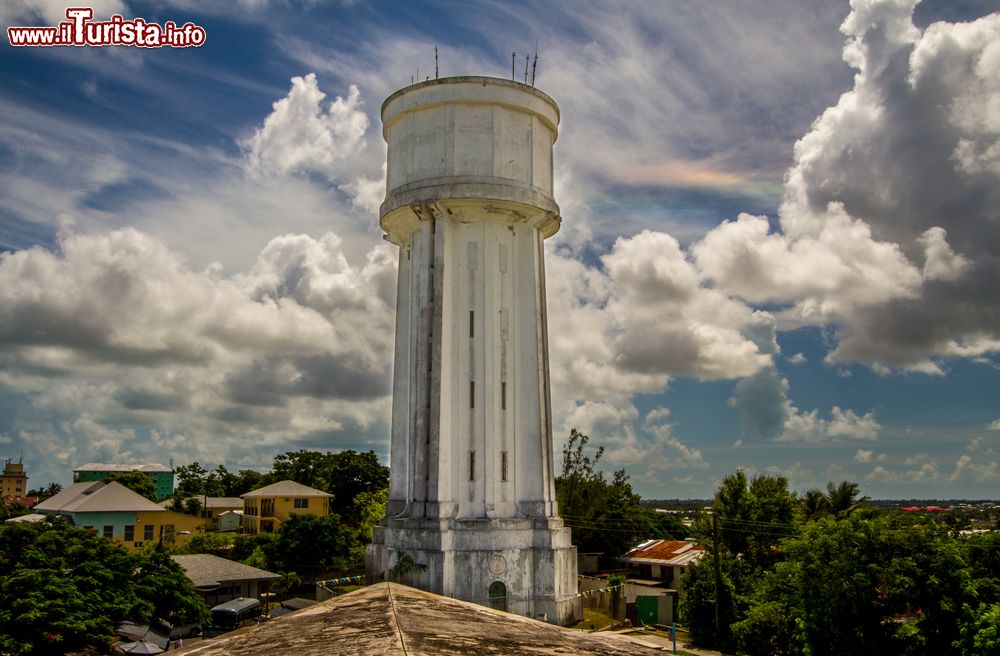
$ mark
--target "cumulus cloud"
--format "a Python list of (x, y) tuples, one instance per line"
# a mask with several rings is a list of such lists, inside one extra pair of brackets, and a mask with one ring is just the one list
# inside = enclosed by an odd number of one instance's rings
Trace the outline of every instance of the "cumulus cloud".
[(751, 435), (770, 438), (783, 442), (816, 442), (834, 440), (875, 440), (881, 428), (873, 411), (859, 415), (849, 409), (843, 409), (836, 405), (832, 407), (828, 418), (822, 417), (818, 410), (803, 411), (796, 407), (788, 397), (789, 384), (772, 365), (738, 382), (728, 404), (741, 412), (743, 431)]
[(993, 110), (1000, 100), (1000, 13), (965, 24), (936, 23), (922, 33), (912, 23), (913, 0), (887, 0), (883, 2), (855, 2), (841, 29), (847, 37), (844, 59), (857, 70), (854, 87), (823, 113), (795, 148), (795, 164), (788, 173), (777, 227), (764, 218), (745, 214), (714, 229), (690, 249), (700, 270), (721, 289), (753, 303), (779, 303), (785, 308), (776, 314), (780, 326), (835, 325), (831, 363), (863, 361), (885, 371), (896, 367), (941, 374), (936, 358), (973, 357), (1000, 350), (995, 289), (1000, 285), (1000, 269), (994, 256), (1000, 246), (1000, 225), (994, 208), (1000, 203), (1000, 170), (997, 165), (1000, 122)]
[(267, 461), (277, 448), (319, 440), (326, 444), (344, 440), (360, 446), (373, 426), (385, 423), (391, 366), (395, 255), (388, 245), (375, 245), (359, 266), (348, 263), (339, 238), (331, 233), (315, 239), (302, 235), (284, 235), (269, 242), (249, 272), (224, 278), (216, 267), (197, 273), (159, 240), (131, 228), (106, 234), (64, 234), (56, 252), (37, 247), (0, 256), (0, 386), (25, 398), (16, 426), (18, 438), (37, 459), (51, 455), (63, 467), (87, 461), (163, 457), (157, 446), (171, 445), (171, 455), (214, 462)]
[(360, 90), (352, 84), (346, 99), (339, 96), (324, 109), (322, 103), (326, 96), (319, 88), (315, 73), (310, 73), (303, 77), (296, 76), (291, 79), (292, 85), (288, 95), (273, 104), (273, 110), (253, 135), (244, 142), (247, 153), (249, 171), (261, 175), (303, 173), (317, 173), (334, 180), (339, 176), (344, 162), (365, 147), (364, 137), (368, 126), (368, 117), (361, 109)]

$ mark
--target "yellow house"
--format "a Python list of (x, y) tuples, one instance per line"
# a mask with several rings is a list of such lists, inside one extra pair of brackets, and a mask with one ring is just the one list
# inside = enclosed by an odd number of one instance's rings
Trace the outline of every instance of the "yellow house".
[(203, 532), (204, 527), (202, 518), (165, 509), (159, 511), (145, 510), (136, 512), (135, 530), (132, 542), (123, 539), (124, 545), (130, 548), (141, 547), (149, 543), (162, 541), (165, 546), (174, 546), (185, 543), (193, 534)]
[(244, 503), (243, 528), (244, 532), (254, 534), (261, 532), (272, 532), (280, 528), (281, 523), (288, 520), (292, 514), (325, 516), (329, 515), (329, 504), (330, 494), (292, 481), (286, 480), (253, 491), (241, 496)]

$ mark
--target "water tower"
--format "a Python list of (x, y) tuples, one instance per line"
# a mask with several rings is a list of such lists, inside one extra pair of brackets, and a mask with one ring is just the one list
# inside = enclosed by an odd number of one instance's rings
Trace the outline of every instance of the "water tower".
[(455, 77), (430, 80), (407, 87), (390, 96), (382, 106), (383, 135), (388, 145), (387, 189), (379, 220), (387, 239), (399, 247), (399, 259), (392, 417), (390, 494), (386, 519), (376, 530), (366, 561), (369, 580), (392, 578), (425, 590), (563, 624), (582, 618), (576, 578), (576, 550), (557, 511), (554, 489), (543, 240), (557, 232), (561, 219), (553, 194), (552, 152), (559, 119), (557, 103), (536, 88), (513, 81), (484, 77)]

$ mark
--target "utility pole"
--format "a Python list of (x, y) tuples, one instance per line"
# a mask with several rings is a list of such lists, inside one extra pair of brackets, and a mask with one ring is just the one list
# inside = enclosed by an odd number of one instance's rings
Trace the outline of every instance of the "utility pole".
[(721, 637), (720, 608), (720, 593), (722, 588), (721, 577), (721, 571), (718, 547), (718, 516), (714, 511), (712, 514), (713, 536), (713, 552), (715, 583), (715, 602), (714, 607), (715, 615), (716, 637), (717, 642)]

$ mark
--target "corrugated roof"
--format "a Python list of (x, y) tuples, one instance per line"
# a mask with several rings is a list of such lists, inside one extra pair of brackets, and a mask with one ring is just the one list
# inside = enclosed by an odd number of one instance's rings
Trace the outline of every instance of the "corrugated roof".
[(312, 488), (290, 480), (285, 480), (263, 487), (240, 496), (243, 498), (252, 497), (314, 497), (318, 496), (327, 497), (332, 497), (331, 494)]
[(164, 508), (116, 482), (111, 482), (88, 494), (82, 495), (77, 499), (68, 503), (59, 510), (70, 513), (83, 512), (124, 512), (153, 511), (164, 512)]
[(683, 540), (662, 540), (658, 539), (644, 542), (633, 549), (623, 556), (622, 560), (634, 562), (646, 562), (667, 565), (685, 566), (693, 561), (701, 558), (704, 554), (704, 547), (695, 542)]
[(88, 463), (75, 468), (74, 472), (92, 471), (101, 472), (122, 472), (139, 471), (145, 473), (168, 473), (173, 471), (171, 468), (158, 463), (115, 464), (93, 463)]
[(254, 580), (271, 580), (280, 578), (280, 575), (234, 561), (208, 554), (193, 554), (189, 555), (174, 555), (170, 557), (183, 568), (188, 578), (198, 587), (212, 587), (227, 582)]
[(64, 489), (55, 495), (36, 505), (34, 509), (40, 511), (55, 512), (59, 511), (68, 504), (76, 501), (83, 496), (96, 490), (102, 488), (105, 484), (99, 481), (85, 482), (75, 483)]

